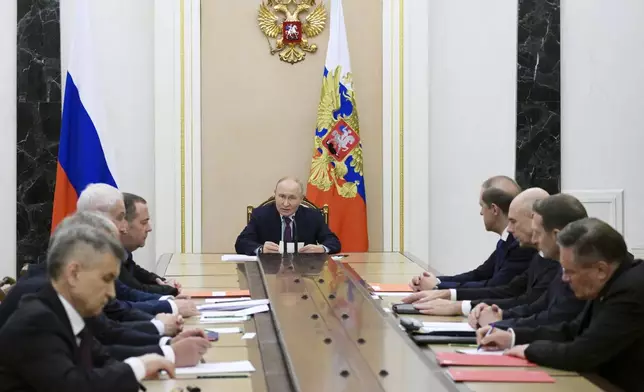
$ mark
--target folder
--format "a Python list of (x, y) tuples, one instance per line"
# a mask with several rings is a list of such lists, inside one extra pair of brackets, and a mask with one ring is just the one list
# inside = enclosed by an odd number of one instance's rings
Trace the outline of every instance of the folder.
[(556, 381), (549, 375), (543, 371), (513, 370), (471, 370), (449, 369), (446, 373), (456, 382), (498, 382), (521, 383), (553, 383)]
[(537, 365), (524, 359), (505, 355), (474, 355), (449, 352), (440, 352), (436, 354), (436, 359), (441, 366), (483, 366), (506, 367), (533, 367)]
[(188, 295), (193, 298), (199, 298), (222, 297), (244, 297), (250, 295), (249, 290), (220, 291), (200, 290), (183, 290), (182, 293)]
[(372, 288), (374, 292), (407, 292), (411, 293), (412, 291), (408, 284), (396, 284), (374, 283), (370, 283), (370, 287)]

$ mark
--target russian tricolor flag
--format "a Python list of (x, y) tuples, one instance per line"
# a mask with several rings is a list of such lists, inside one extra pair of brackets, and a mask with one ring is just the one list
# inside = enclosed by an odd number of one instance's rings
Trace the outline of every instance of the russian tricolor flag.
[(64, 91), (62, 121), (52, 219), (52, 231), (61, 220), (75, 211), (78, 196), (89, 183), (104, 183), (116, 186), (114, 171), (116, 162), (111, 153), (117, 146), (116, 141), (110, 138), (109, 131), (106, 127), (102, 99), (94, 73), (94, 61), (92, 36), (89, 23), (88, 1), (75, 1), (76, 9), (71, 39), (72, 41)]

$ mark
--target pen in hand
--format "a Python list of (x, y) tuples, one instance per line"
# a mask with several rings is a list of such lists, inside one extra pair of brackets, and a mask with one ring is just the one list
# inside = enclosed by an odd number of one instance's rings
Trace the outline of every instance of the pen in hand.
[[(494, 327), (494, 323), (493, 323), (489, 325), (491, 327), (484, 336), (485, 337), (489, 336), (493, 331), (495, 326)], [(479, 344), (477, 348), (477, 352), (478, 351), (482, 348), (482, 344)]]

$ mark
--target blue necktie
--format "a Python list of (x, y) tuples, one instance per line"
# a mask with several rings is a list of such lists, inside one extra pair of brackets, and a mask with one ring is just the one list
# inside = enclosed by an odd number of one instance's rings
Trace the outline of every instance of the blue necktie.
[(496, 246), (496, 250), (499, 251), (500, 251), (505, 243), (506, 242), (502, 239), (499, 239)]
[(293, 240), (292, 236), (291, 223), (292, 219), (289, 217), (283, 217), (285, 226), (284, 229), (284, 236), (283, 240), (285, 243), (288, 242), (292, 242)]

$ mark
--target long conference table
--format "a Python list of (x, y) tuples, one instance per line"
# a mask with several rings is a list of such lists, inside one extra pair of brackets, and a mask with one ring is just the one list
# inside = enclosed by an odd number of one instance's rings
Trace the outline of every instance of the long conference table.
[[(180, 282), (185, 290), (231, 291), (248, 290), (252, 299), (270, 299), (270, 311), (256, 314), (245, 322), (213, 325), (201, 323), (199, 316), (187, 319), (184, 328), (208, 328), (241, 327), (244, 334), (221, 334), (203, 358), (207, 362), (250, 361), (256, 370), (248, 375), (226, 376), (215, 378), (150, 380), (143, 383), (149, 392), (188, 391), (187, 386), (198, 387), (201, 391), (270, 392), (303, 391), (307, 392), (346, 391), (474, 391), (479, 392), (530, 391), (600, 391), (609, 389), (601, 381), (582, 376), (577, 373), (546, 368), (529, 368), (545, 371), (555, 379), (555, 383), (545, 384), (518, 383), (454, 382), (435, 359), (435, 352), (454, 351), (457, 347), (446, 345), (417, 346), (399, 326), (398, 317), (387, 310), (401, 298), (388, 296), (376, 297), (370, 289), (370, 284), (405, 284), (424, 270), (435, 271), (410, 255), (398, 253), (353, 253), (341, 258), (324, 255), (262, 255), (258, 261), (238, 262), (222, 261), (222, 254), (165, 254), (157, 261), (157, 272)], [(411, 316), (425, 321), (465, 321), (464, 317)]]

